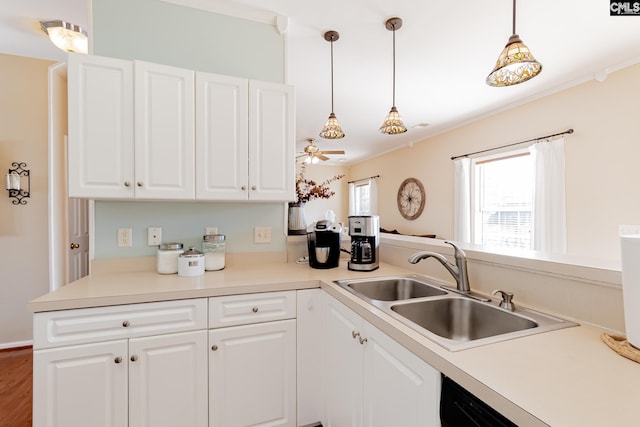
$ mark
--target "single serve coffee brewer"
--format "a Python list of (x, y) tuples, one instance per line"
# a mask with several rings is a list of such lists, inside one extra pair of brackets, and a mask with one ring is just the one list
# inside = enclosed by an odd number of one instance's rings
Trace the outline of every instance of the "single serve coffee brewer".
[(371, 271), (376, 270), (379, 266), (379, 216), (348, 216), (348, 233), (351, 237), (351, 258), (348, 264), (348, 269), (358, 271)]

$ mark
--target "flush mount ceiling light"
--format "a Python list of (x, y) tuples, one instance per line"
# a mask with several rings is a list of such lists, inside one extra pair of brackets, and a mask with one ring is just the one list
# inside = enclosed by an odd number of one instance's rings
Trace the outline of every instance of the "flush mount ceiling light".
[(527, 46), (523, 43), (516, 32), (516, 0), (513, 1), (512, 34), (509, 39), (507, 44), (500, 55), (493, 70), (485, 80), (488, 85), (498, 87), (515, 85), (526, 81), (534, 77), (540, 73), (542, 66), (534, 57)]
[(399, 114), (395, 105), (395, 31), (401, 28), (403, 22), (401, 18), (395, 17), (387, 20), (384, 27), (393, 32), (393, 100), (392, 107), (379, 130), (384, 134), (392, 135), (406, 132), (407, 129), (403, 122), (401, 117)]
[(334, 113), (334, 102), (333, 75), (334, 77), (333, 68), (333, 42), (339, 40), (339, 33), (335, 31), (326, 31), (323, 36), (326, 41), (330, 42), (331, 48), (331, 112), (328, 119), (319, 135), (323, 138), (330, 139), (339, 139), (345, 136), (337, 119)]
[(53, 20), (51, 21), (40, 21), (41, 29), (47, 34), (54, 45), (62, 50), (69, 52), (88, 53), (88, 37), (87, 33), (82, 27), (60, 20)]

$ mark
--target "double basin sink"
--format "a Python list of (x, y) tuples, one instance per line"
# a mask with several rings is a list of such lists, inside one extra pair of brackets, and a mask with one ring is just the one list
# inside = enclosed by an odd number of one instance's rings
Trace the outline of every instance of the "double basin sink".
[(335, 281), (338, 285), (379, 308), (391, 316), (447, 349), (451, 351), (460, 350), (519, 337), (574, 326), (578, 324), (535, 311), (519, 307), (512, 311), (499, 308), (497, 302), (482, 302), (450, 291), (418, 275), (397, 276)]

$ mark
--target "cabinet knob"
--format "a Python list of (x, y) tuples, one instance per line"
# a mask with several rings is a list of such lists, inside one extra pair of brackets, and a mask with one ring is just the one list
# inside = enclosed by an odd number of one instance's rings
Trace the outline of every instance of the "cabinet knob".
[(254, 184), (252, 187), (251, 185), (251, 190), (255, 191), (257, 188)]
[(360, 337), (359, 340), (360, 344), (363, 345), (368, 341), (366, 337)]
[(132, 184), (128, 181), (125, 181), (124, 184), (125, 187), (130, 187), (131, 185)]
[(130, 359), (132, 362), (136, 362), (138, 360), (138, 356), (134, 354), (135, 355), (132, 355)]
[(213, 345), (211, 348), (212, 351), (216, 351), (218, 350), (218, 346), (217, 345)]
[(77, 243), (71, 243), (70, 246), (71, 249), (75, 249), (79, 248), (79, 244)]
[(124, 320), (126, 321), (123, 321), (122, 326), (124, 327), (128, 327), (130, 326), (130, 322), (128, 320)]
[(137, 182), (137, 186), (139, 187), (143, 187), (143, 182), (139, 182), (141, 181)]
[(244, 186), (241, 186), (241, 190), (244, 191), (246, 190), (246, 186), (242, 185)]
[(122, 362), (122, 358), (119, 356), (115, 358), (114, 361), (116, 364), (120, 364)]
[(359, 335), (360, 337), (360, 333), (354, 330), (352, 332), (352, 338), (354, 339), (358, 337)]
[(253, 313), (257, 313), (259, 310), (259, 308), (257, 307), (253, 307), (252, 310)]

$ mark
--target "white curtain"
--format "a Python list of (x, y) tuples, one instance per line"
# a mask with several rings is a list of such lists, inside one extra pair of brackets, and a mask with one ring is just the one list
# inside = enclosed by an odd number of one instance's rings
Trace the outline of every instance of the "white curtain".
[(533, 232), (534, 249), (551, 253), (566, 253), (567, 247), (565, 183), (564, 138), (559, 138), (555, 140), (540, 142), (530, 147), (530, 152), (534, 156), (535, 166), (534, 225)]
[(471, 242), (471, 204), (470, 181), (470, 166), (471, 162), (470, 158), (465, 157), (454, 160), (454, 182), (455, 186), (454, 195), (454, 240), (460, 242)]
[[(351, 182), (349, 184), (349, 216), (358, 215), (377, 215), (378, 197), (377, 185), (374, 178), (370, 178)], [(368, 204), (366, 200), (368, 195)], [(366, 191), (364, 187), (368, 188)]]

